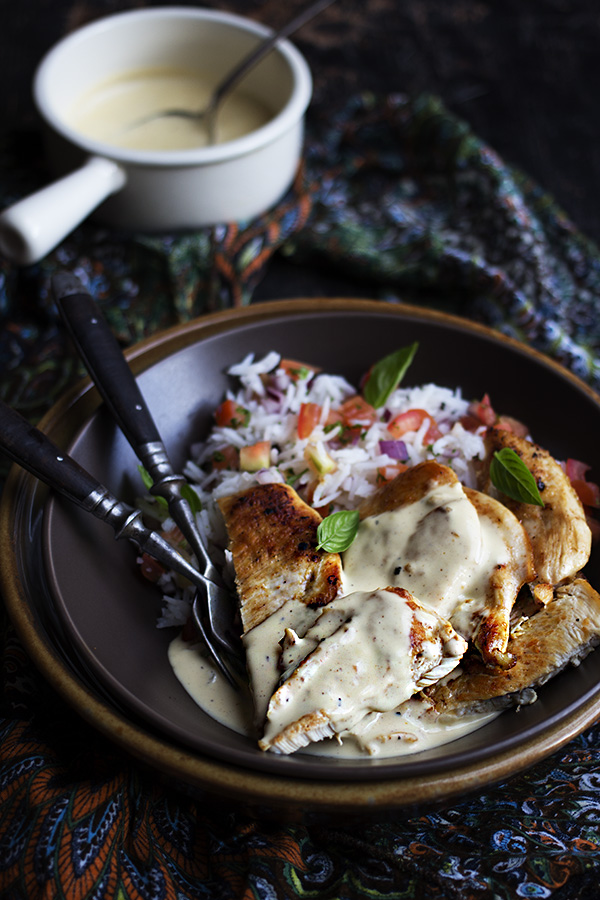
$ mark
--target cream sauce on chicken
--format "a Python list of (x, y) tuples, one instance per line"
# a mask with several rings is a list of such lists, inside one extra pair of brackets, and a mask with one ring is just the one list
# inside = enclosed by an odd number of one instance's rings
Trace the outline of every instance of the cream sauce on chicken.
[(357, 592), (335, 599), (321, 609), (314, 625), (301, 637), (288, 627), (284, 640), (282, 656), (283, 680), (270, 700), (263, 737), (259, 743), (262, 749), (272, 748), (278, 752), (291, 752), (319, 735), (328, 736), (350, 731), (369, 713), (394, 711), (419, 690), (433, 683), (456, 667), (467, 648), (467, 643), (457, 635), (448, 623), (432, 611), (416, 603), (407, 591), (378, 590), (370, 592)]
[[(355, 727), (352, 733), (343, 733), (336, 739), (324, 740), (298, 751), (304, 754), (342, 758), (367, 758), (374, 756), (385, 758), (408, 755), (447, 744), (479, 728), (496, 717), (497, 713), (440, 717), (434, 714), (428, 701), (415, 696), (395, 711), (368, 714)], [(178, 635), (169, 646), (169, 660), (177, 679), (200, 708), (214, 719), (237, 733), (255, 739), (258, 730), (253, 722), (252, 699), (246, 686), (237, 691), (230, 686), (204, 655), (199, 645), (187, 643)]]
[(470, 638), (487, 602), (490, 576), (495, 566), (509, 563), (510, 554), (499, 530), (493, 527), (489, 520), (479, 515), (465, 494), (461, 482), (439, 485), (413, 503), (366, 518), (361, 521), (356, 538), (343, 557), (344, 591), (371, 590), (385, 586), (405, 588), (420, 602), (432, 607), (441, 615), (449, 619), (463, 637)]
[[(182, 109), (194, 112), (206, 108), (214, 83), (203, 74), (193, 70), (169, 68), (157, 68), (129, 72), (94, 86), (73, 104), (67, 116), (68, 124), (83, 135), (121, 147), (145, 151), (182, 150), (205, 146), (209, 143), (206, 125), (201, 121), (177, 117), (162, 117), (144, 121), (148, 117), (167, 109)], [(216, 144), (231, 141), (255, 130), (265, 124), (272, 116), (271, 111), (262, 103), (241, 89), (233, 90), (219, 108), (216, 129)]]
[[(381, 686), (392, 670), (390, 660), (410, 657), (410, 617), (400, 613), (391, 599), (382, 615), (372, 615), (365, 594), (396, 596), (384, 590), (385, 586), (403, 588), (434, 614), (450, 620), (461, 637), (470, 638), (486, 606), (490, 575), (496, 565), (508, 563), (510, 553), (505, 541), (485, 516), (480, 516), (458, 482), (438, 485), (413, 503), (363, 519), (354, 542), (344, 556), (344, 594), (322, 609), (311, 609), (298, 600), (291, 600), (243, 636), (253, 697), (237, 695), (212, 669), (209, 663), (195, 650), (177, 639), (170, 647), (170, 662), (180, 682), (207, 713), (242, 734), (261, 733), (266, 719), (266, 738), (274, 737), (290, 718), (299, 718), (316, 705), (315, 692), (330, 705), (332, 689), (348, 714), (337, 723), (337, 738), (312, 744), (301, 752), (338, 756), (403, 755), (442, 745), (479, 728), (497, 714), (436, 717), (427, 699), (410, 695), (455, 668), (466, 646), (459, 636), (448, 636), (445, 657), (419, 685), (412, 681), (408, 666), (393, 669), (393, 677)], [(310, 688), (284, 704), (283, 718), (269, 705), (281, 678), (281, 643), (285, 637), (283, 663), (290, 673), (328, 634), (317, 623), (327, 611), (324, 622), (340, 622), (338, 610), (353, 606), (353, 626), (346, 630), (347, 639), (325, 665), (318, 666)], [(347, 669), (348, 680), (331, 678), (332, 672)], [(249, 724), (252, 707), (255, 711), (254, 725)], [(383, 697), (388, 686), (391, 694), (387, 700)]]

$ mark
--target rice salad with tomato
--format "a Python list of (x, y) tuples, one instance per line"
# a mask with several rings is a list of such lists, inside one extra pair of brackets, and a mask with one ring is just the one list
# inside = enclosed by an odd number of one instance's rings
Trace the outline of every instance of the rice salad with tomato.
[(323, 515), (338, 509), (353, 509), (378, 486), (412, 465), (433, 457), (453, 467), (462, 482), (474, 485), (473, 461), (483, 455), (484, 422), (471, 420), (473, 406), (462, 397), (461, 392), (431, 384), (408, 388), (396, 387), (380, 408), (375, 408), (344, 377), (326, 374), (271, 353), (256, 362), (252, 354), (227, 372), (240, 380), (239, 390), (230, 391), (215, 412), (215, 425), (204, 442), (191, 448), (192, 458), (184, 472), (206, 503), (261, 482), (285, 482), (292, 485), (301, 497)]
[[(215, 412), (215, 423), (205, 440), (191, 447), (191, 456), (183, 471), (198, 502), (193, 504), (199, 528), (217, 565), (228, 572), (227, 536), (216, 500), (258, 484), (280, 482), (292, 485), (299, 495), (324, 517), (338, 511), (355, 509), (363, 499), (407, 468), (430, 458), (452, 467), (463, 484), (474, 488), (476, 462), (484, 457), (484, 432), (490, 424), (526, 433), (526, 429), (517, 421), (496, 415), (487, 396), (476, 402), (464, 398), (460, 390), (429, 384), (404, 388), (399, 385), (417, 349), (416, 343), (385, 358), (366, 375), (358, 389), (341, 376), (324, 373), (306, 364), (284, 359), (275, 351), (258, 360), (252, 353), (227, 371), (239, 381), (236, 389), (229, 390)], [(185, 623), (189, 610), (190, 590), (183, 590), (172, 573), (146, 571), (146, 576), (160, 583), (166, 605), (158, 625), (163, 627)], [(166, 519), (162, 531), (177, 542), (174, 524)]]

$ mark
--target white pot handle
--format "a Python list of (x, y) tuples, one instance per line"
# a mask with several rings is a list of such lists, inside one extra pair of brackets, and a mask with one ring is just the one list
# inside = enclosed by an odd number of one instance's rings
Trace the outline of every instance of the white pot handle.
[(123, 169), (110, 159), (93, 156), (83, 166), (71, 173), (9, 207), (0, 214), (0, 253), (17, 265), (27, 265), (37, 262), (51, 250), (98, 206), (103, 200), (123, 187), (126, 181), (126, 175)]

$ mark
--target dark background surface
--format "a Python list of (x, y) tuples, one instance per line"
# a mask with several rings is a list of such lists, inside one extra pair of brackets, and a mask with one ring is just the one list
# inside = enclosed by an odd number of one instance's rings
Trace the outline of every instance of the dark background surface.
[[(600, 243), (600, 3), (596, 0), (339, 0), (293, 39), (312, 67), (315, 83), (313, 111), (321, 111), (362, 89), (413, 94), (425, 91), (436, 94), (509, 162), (521, 168), (554, 196), (577, 226), (595, 242)], [(65, 33), (88, 21), (119, 10), (147, 5), (169, 5), (111, 0), (0, 0), (0, 66), (1, 72), (0, 113), (4, 131), (34, 128), (37, 122), (29, 88), (35, 66), (46, 50)], [(255, 295), (255, 299), (313, 294), (365, 294), (365, 290), (322, 273), (295, 268), (291, 279), (284, 260), (275, 260)], [(218, 3), (207, 0), (201, 5), (223, 8), (277, 26), (303, 5), (297, 0), (224, 0)]]

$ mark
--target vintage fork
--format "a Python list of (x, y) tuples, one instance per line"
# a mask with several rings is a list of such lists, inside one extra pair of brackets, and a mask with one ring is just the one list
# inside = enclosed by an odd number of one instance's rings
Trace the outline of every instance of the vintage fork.
[(151, 493), (165, 499), (172, 517), (186, 539), (196, 559), (203, 581), (196, 593), (192, 607), (194, 619), (205, 635), (213, 658), (222, 652), (238, 663), (241, 656), (241, 642), (233, 632), (232, 625), (234, 605), (231, 593), (225, 586), (205, 546), (189, 503), (181, 490), (187, 483), (183, 476), (174, 472), (164, 443), (144, 397), (115, 337), (97, 304), (75, 275), (63, 271), (55, 275), (52, 282), (53, 292), (65, 324), (90, 375), (109, 410), (152, 480)]
[[(47, 436), (0, 399), (0, 448), (11, 459), (50, 487), (113, 528), (117, 539), (128, 538), (142, 551), (191, 581), (200, 593), (211, 583), (158, 533), (145, 526), (141, 511), (119, 500), (100, 482), (64, 451), (58, 448)], [(231, 684), (237, 687), (238, 682), (223, 658), (223, 651), (219, 652), (214, 645), (213, 636), (207, 629), (204, 619), (199, 618), (196, 625), (218, 669)]]

